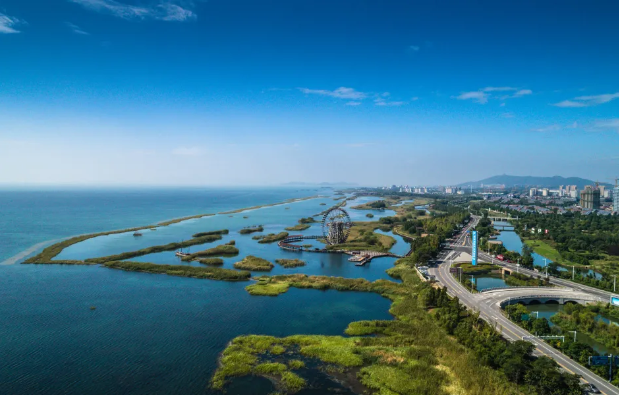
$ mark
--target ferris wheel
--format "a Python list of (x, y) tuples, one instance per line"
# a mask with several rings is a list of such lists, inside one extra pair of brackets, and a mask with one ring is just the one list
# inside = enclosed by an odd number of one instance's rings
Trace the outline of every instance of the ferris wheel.
[(350, 233), (350, 230), (352, 226), (352, 222), (348, 214), (344, 209), (337, 207), (329, 209), (324, 215), (322, 222), (322, 232), (327, 244), (332, 245), (344, 243), (347, 239)]

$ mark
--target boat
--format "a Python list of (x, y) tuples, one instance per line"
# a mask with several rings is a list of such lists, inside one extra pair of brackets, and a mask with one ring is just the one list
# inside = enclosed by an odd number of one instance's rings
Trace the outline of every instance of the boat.
[(133, 236), (136, 237), (143, 236), (141, 235), (143, 234), (138, 231), (137, 231), (133, 233)]
[(181, 257), (186, 257), (190, 255), (189, 250), (188, 252), (184, 252), (182, 248), (182, 247), (177, 251), (176, 250), (175, 255), (178, 257), (183, 258)]

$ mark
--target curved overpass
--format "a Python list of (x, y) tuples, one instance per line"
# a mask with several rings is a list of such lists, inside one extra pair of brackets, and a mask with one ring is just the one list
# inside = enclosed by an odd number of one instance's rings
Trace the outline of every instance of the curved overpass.
[(480, 302), (491, 303), (500, 307), (510, 304), (516, 303), (529, 304), (560, 304), (573, 303), (584, 304), (592, 302), (603, 302), (604, 300), (597, 296), (567, 288), (529, 287), (515, 287), (513, 288), (502, 288), (487, 290), (474, 295)]

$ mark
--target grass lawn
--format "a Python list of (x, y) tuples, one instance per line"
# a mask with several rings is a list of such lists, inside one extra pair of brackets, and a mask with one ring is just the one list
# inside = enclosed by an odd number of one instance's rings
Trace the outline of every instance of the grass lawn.
[(574, 263), (568, 261), (562, 258), (559, 252), (553, 247), (544, 241), (538, 240), (525, 240), (526, 244), (533, 248), (534, 252), (557, 263), (573, 265)]

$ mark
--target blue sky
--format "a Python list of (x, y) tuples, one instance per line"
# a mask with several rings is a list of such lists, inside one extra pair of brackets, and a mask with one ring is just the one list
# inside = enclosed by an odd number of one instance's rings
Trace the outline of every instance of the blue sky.
[(497, 174), (581, 176), (604, 181), (619, 174), (619, 24), (615, 23), (619, 8), (617, 1), (376, 1), (104, 0), (0, 0), (0, 170), (0, 184), (175, 185), (274, 184), (291, 181), (348, 181), (363, 184), (447, 184), (474, 180)]

